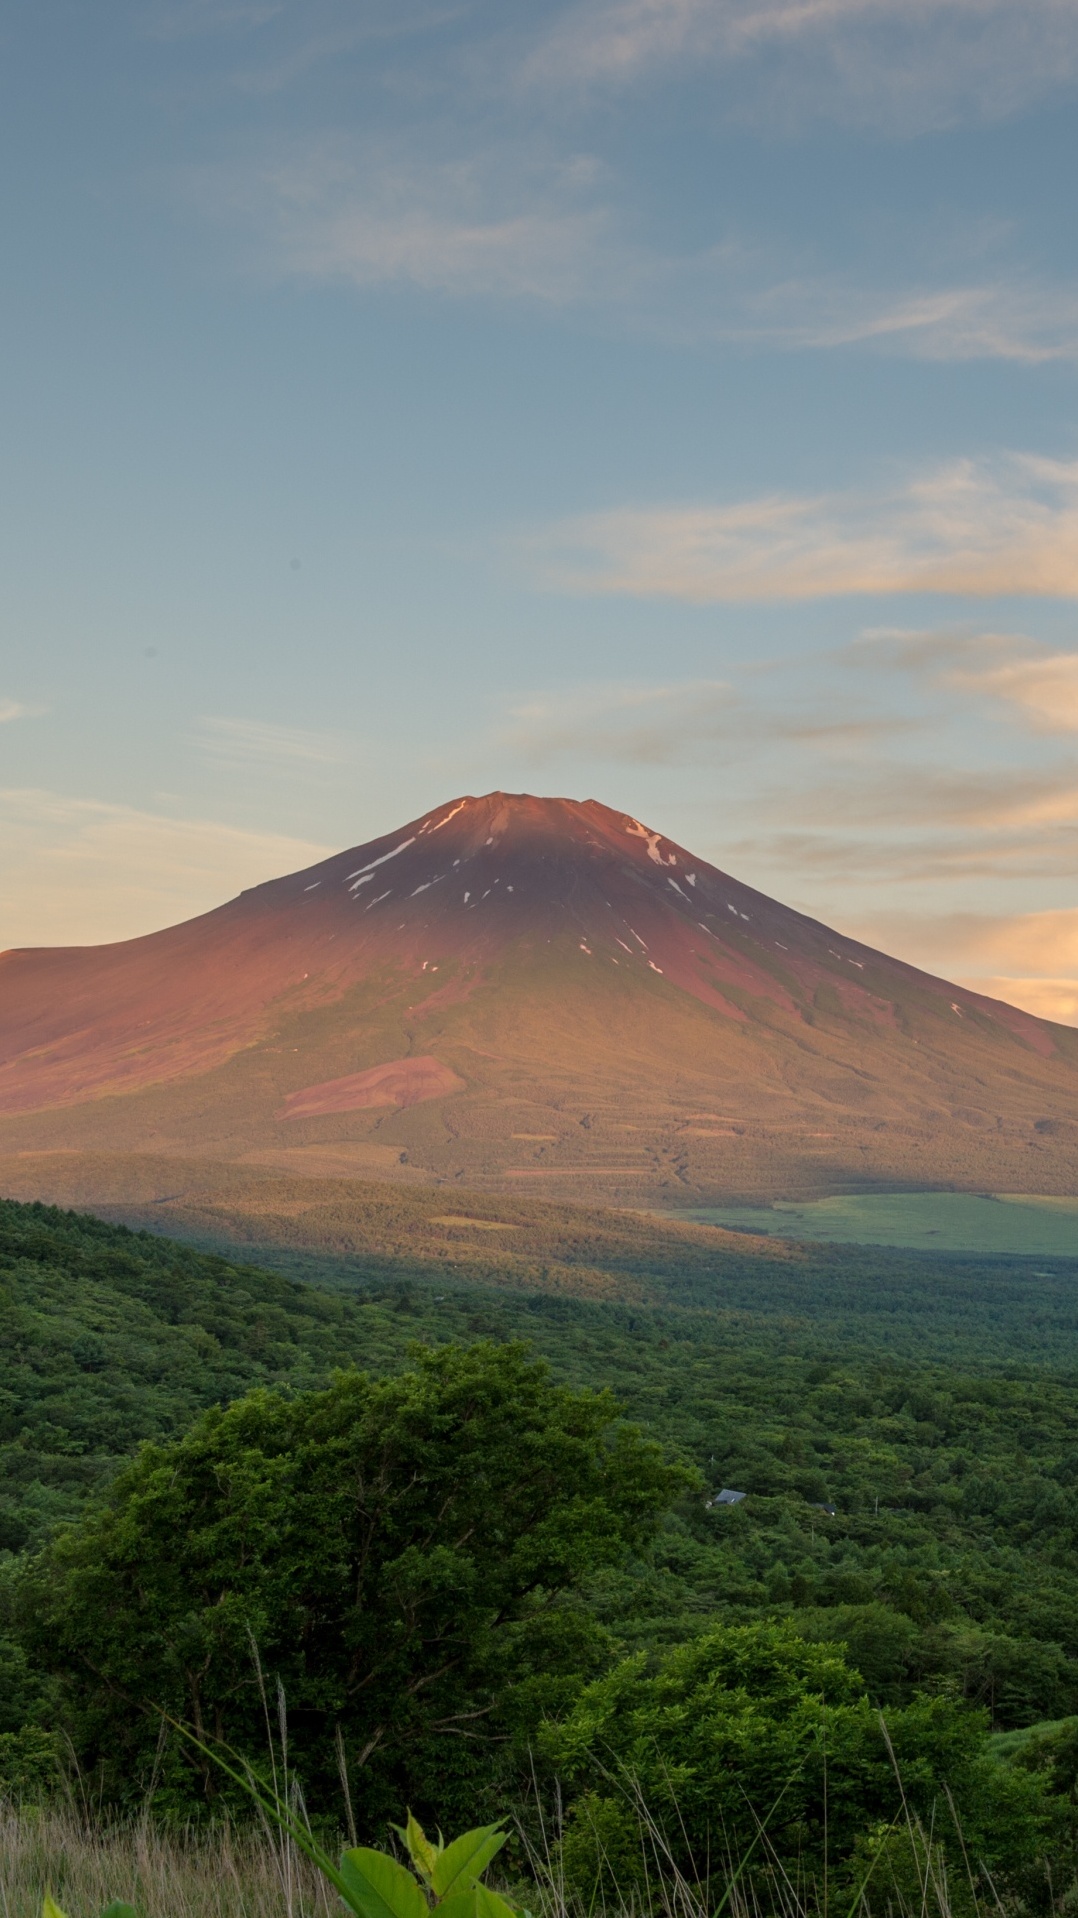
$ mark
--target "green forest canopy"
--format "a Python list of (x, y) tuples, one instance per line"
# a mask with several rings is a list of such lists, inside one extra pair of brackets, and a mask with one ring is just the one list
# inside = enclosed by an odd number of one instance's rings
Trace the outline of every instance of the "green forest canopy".
[[(789, 1272), (756, 1267), (755, 1311), (748, 1310), (748, 1281), (725, 1312), (620, 1305), (415, 1280), (341, 1292), (289, 1280), (86, 1217), (4, 1202), (0, 1215), (0, 1545), (17, 1554), (77, 1511), (143, 1440), (178, 1436), (201, 1410), (261, 1384), (295, 1389), (323, 1383), (336, 1366), (357, 1364), (377, 1376), (402, 1368), (411, 1344), (525, 1337), (568, 1384), (615, 1387), (630, 1416), (700, 1469), (713, 1491), (726, 1483), (751, 1495), (733, 1510), (705, 1510), (702, 1501), (671, 1519), (648, 1560), (595, 1580), (590, 1602), (631, 1643), (674, 1642), (712, 1619), (788, 1614), (811, 1636), (848, 1638), (881, 1697), (904, 1698), (913, 1684), (956, 1683), (1007, 1727), (1078, 1709), (1078, 1368), (1061, 1333), (1063, 1365), (1001, 1362), (1010, 1319), (1064, 1321), (1075, 1277), (1062, 1267), (1043, 1283), (1013, 1268), (984, 1272), (989, 1308), (977, 1310), (978, 1267), (914, 1261), (903, 1315), (902, 1264), (870, 1287), (871, 1262), (863, 1260), (859, 1287), (872, 1295), (859, 1321), (851, 1247), (831, 1280), (848, 1309), (811, 1322), (791, 1311)], [(933, 1286), (953, 1357), (944, 1365), (919, 1355), (908, 1329), (932, 1320)], [(880, 1332), (881, 1296), (899, 1351), (889, 1355)]]
[[(477, 1340), (489, 1366), (529, 1367), (510, 1342), (522, 1338), (552, 1366), (551, 1392), (613, 1386), (628, 1415), (690, 1475), (651, 1503), (655, 1536), (607, 1530), (617, 1549), (589, 1551), (568, 1575), (558, 1628), (535, 1663), (531, 1713), (557, 1699), (571, 1733), (574, 1692), (613, 1674), (685, 1673), (688, 1647), (721, 1664), (740, 1632), (763, 1630), (782, 1669), (784, 1643), (814, 1646), (842, 1672), (842, 1643), (867, 1685), (866, 1709), (882, 1706), (957, 1753), (962, 1700), (982, 1706), (998, 1728), (1024, 1727), (1078, 1712), (1078, 1405), (1071, 1325), (1075, 1268), (1059, 1264), (1042, 1281), (1020, 1265), (893, 1259), (844, 1249), (807, 1312), (796, 1311), (800, 1269), (718, 1255), (712, 1285), (724, 1306), (701, 1308), (699, 1274), (685, 1306), (670, 1300), (628, 1305), (413, 1276), (319, 1287), (76, 1214), (0, 1202), (0, 1488), (9, 1637), (0, 1646), (0, 1771), (58, 1712), (54, 1656), (16, 1602), (27, 1555), (85, 1510), (91, 1530), (71, 1534), (74, 1560), (96, 1534), (95, 1503), (142, 1442), (174, 1444), (200, 1415), (254, 1390), (271, 1428), (299, 1432), (334, 1369), (358, 1366), (372, 1379), (333, 1389), (379, 1395), (375, 1381), (415, 1376), (416, 1349), (456, 1344), (461, 1366)], [(1039, 1324), (1060, 1349), (1061, 1364), (1028, 1357), (1029, 1327)], [(90, 1750), (94, 1703), (67, 1704)], [(1022, 1361), (1003, 1357), (1021, 1321), (1028, 1340)], [(732, 1508), (708, 1502), (723, 1484), (747, 1494)], [(599, 1423), (612, 1439), (625, 1429), (608, 1409)], [(127, 1487), (158, 1469), (147, 1451)], [(926, 1354), (936, 1325), (948, 1363)], [(657, 1708), (645, 1689), (632, 1713)]]

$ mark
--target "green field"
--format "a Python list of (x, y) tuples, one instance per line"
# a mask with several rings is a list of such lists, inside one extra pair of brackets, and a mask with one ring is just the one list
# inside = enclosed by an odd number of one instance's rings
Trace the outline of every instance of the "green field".
[(803, 1203), (779, 1202), (767, 1207), (706, 1207), (678, 1214), (693, 1220), (802, 1240), (959, 1252), (1073, 1258), (1078, 1252), (1078, 1199), (1021, 1195), (975, 1195), (946, 1192), (909, 1192), (905, 1193), (843, 1195)]

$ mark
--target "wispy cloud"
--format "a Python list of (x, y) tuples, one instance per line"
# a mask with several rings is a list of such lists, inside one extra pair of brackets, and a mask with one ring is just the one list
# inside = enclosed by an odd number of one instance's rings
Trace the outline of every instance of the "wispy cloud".
[(870, 279), (853, 280), (847, 275), (760, 278), (757, 284), (724, 285), (722, 304), (700, 298), (689, 308), (689, 327), (695, 321), (703, 336), (782, 350), (836, 350), (853, 347), (933, 362), (1002, 361), (1031, 366), (1078, 358), (1078, 290), (1069, 285), (1034, 279), (1012, 265), (1010, 271), (974, 282), (873, 285)]
[(404, 286), (457, 299), (494, 299), (578, 311), (593, 326), (679, 345), (729, 345), (783, 352), (856, 350), (936, 361), (1000, 360), (1029, 365), (1078, 358), (1078, 288), (1033, 277), (1010, 258), (975, 278), (900, 276), (887, 283), (813, 267), (793, 246), (753, 244), (734, 234), (677, 254), (642, 227), (626, 181), (587, 148), (560, 152), (541, 131), (461, 145), (460, 128), (443, 135), (448, 150), (436, 153), (436, 135), (294, 137), (257, 157), (188, 171), (184, 191), (208, 216), (246, 225), (260, 266), (277, 275), (359, 287)]
[(881, 628), (866, 630), (855, 643), (836, 656), (846, 664), (878, 669), (882, 661), (940, 688), (978, 699), (1000, 702), (1023, 728), (1042, 735), (1078, 733), (1078, 651), (1054, 649), (1019, 633), (970, 631), (961, 629), (911, 630)]
[(1015, 914), (948, 913), (929, 915), (901, 912), (876, 915), (872, 922), (879, 937), (901, 944), (907, 953), (947, 952), (950, 964), (1000, 972), (1049, 976), (1064, 975), (1078, 978), (1078, 908)]
[[(505, 715), (499, 742), (522, 764), (608, 761), (645, 778), (657, 769), (656, 795), (666, 790), (672, 766), (708, 793), (686, 842), (750, 882), (927, 969), (1067, 1021), (1078, 983), (1078, 910), (1028, 911), (1030, 899), (1070, 897), (1078, 861), (1078, 769), (1068, 751), (1047, 752), (1018, 706), (1005, 750), (985, 749), (983, 701), (999, 699), (994, 676), (1018, 664), (1043, 664), (1035, 644), (1020, 633), (889, 628), (866, 631), (849, 644), (744, 664), (722, 678), (586, 683), (515, 700)], [(993, 915), (956, 910), (956, 901), (987, 897), (1000, 903)]]
[[(991, 768), (942, 770), (929, 765), (875, 760), (850, 762), (842, 779), (818, 785), (803, 777), (798, 803), (799, 815), (806, 823), (849, 830), (852, 817), (859, 827), (874, 832), (886, 826), (900, 832), (914, 825), (947, 833), (956, 827), (977, 829), (978, 833), (1016, 833), (1078, 824), (1078, 778), (1073, 768), (1045, 770)], [(781, 814), (788, 809), (788, 796), (780, 793), (762, 804), (768, 812)]]
[(246, 831), (210, 820), (175, 818), (127, 807), (31, 789), (0, 790), (0, 949), (16, 945), (92, 943), (134, 936), (206, 911), (243, 888), (326, 857), (330, 848), (285, 835)]
[(166, 41), (191, 39), (207, 35), (231, 35), (247, 33), (281, 19), (288, 11), (287, 0), (157, 0), (144, 8), (140, 23), (141, 31), (148, 36)]
[(966, 975), (954, 974), (955, 983), (1021, 1008), (1037, 1017), (1063, 1025), (1078, 1026), (1078, 978), (1044, 978), (1021, 975)]
[(689, 65), (712, 70), (719, 102), (729, 115), (788, 126), (824, 118), (905, 133), (1006, 116), (1073, 78), (1078, 61), (1070, 0), (734, 0), (582, 0), (555, 17), (523, 65), (531, 83), (575, 89), (639, 87)]
[(537, 767), (566, 756), (604, 759), (628, 765), (681, 765), (714, 760), (714, 748), (721, 743), (727, 760), (767, 742), (789, 742), (805, 748), (851, 757), (887, 738), (916, 729), (919, 721), (900, 714), (865, 710), (864, 703), (854, 705), (829, 686), (826, 700), (768, 700), (759, 682), (753, 689), (718, 679), (692, 679), (660, 684), (607, 682), (533, 695), (510, 705), (498, 741), (523, 762)]
[(536, 766), (564, 755), (596, 756), (630, 763), (662, 765), (684, 760), (687, 755), (729, 734), (738, 704), (731, 687), (721, 680), (694, 680), (662, 685), (612, 683), (574, 688), (570, 694), (535, 695), (511, 707), (501, 741), (526, 763)]
[(533, 538), (530, 551), (548, 585), (574, 592), (669, 598), (692, 602), (791, 601), (855, 594), (933, 593), (973, 597), (1022, 596), (1070, 598), (1078, 594), (1078, 464), (1013, 455), (992, 464), (957, 460), (889, 492), (764, 497), (733, 504), (629, 507), (577, 517)]
[(215, 217), (238, 214), (260, 235), (266, 261), (278, 274), (362, 286), (402, 284), (455, 297), (522, 299), (553, 305), (613, 298), (641, 268), (630, 265), (630, 250), (617, 240), (608, 208), (596, 191), (598, 164), (586, 153), (553, 160), (502, 147), (439, 159), (423, 155), (400, 142), (358, 142), (342, 136), (295, 143), (265, 160), (226, 170), (213, 168), (188, 175), (188, 191)]
[(1038, 648), (1033, 655), (999, 663), (952, 670), (952, 683), (997, 697), (1011, 706), (1039, 732), (1067, 734), (1078, 732), (1078, 652), (1054, 652)]
[[(1073, 881), (1076, 836), (1017, 835), (951, 827), (942, 822), (929, 833), (916, 821), (904, 827), (896, 820), (887, 836), (833, 824), (814, 829), (785, 830), (773, 819), (768, 830), (757, 829), (726, 840), (726, 855), (745, 872), (755, 871), (754, 883), (795, 897), (818, 915), (863, 913), (865, 897), (915, 893), (923, 895), (967, 883), (982, 893), (987, 886), (1000, 898), (1006, 886), (1014, 896), (1040, 882), (1049, 882), (1054, 892)], [(788, 805), (788, 816), (813, 812), (798, 796), (795, 805)], [(846, 796), (850, 809), (856, 808), (860, 794), (852, 788)], [(812, 891), (805, 892), (806, 876), (812, 876)], [(844, 903), (827, 907), (828, 896)]]
[(1078, 908), (1013, 914), (942, 913), (938, 914), (883, 913), (850, 931), (929, 970), (954, 978), (973, 989), (1018, 1004), (1039, 1016), (1078, 1025)]
[(250, 719), (207, 716), (199, 722), (199, 742), (206, 757), (221, 765), (241, 769), (255, 765), (289, 767), (308, 770), (314, 766), (340, 764), (346, 756), (344, 742), (336, 734), (290, 727), (276, 723)]
[(8, 698), (0, 698), (0, 724), (10, 723), (25, 718), (40, 717), (47, 709), (39, 704), (30, 704)]

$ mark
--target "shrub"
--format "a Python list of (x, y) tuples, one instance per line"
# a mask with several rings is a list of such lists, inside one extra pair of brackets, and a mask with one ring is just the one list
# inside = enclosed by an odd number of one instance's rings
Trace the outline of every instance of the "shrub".
[(985, 1719), (949, 1697), (923, 1698), (882, 1718), (868, 1701), (862, 1681), (835, 1646), (805, 1643), (786, 1625), (758, 1624), (719, 1628), (667, 1655), (656, 1670), (648, 1670), (643, 1654), (628, 1659), (584, 1689), (562, 1722), (545, 1725), (541, 1743), (549, 1764), (578, 1791), (568, 1819), (564, 1858), (580, 1889), (603, 1881), (605, 1846), (625, 1851), (626, 1812), (642, 1806), (661, 1825), (672, 1860), (689, 1881), (701, 1880), (721, 1857), (743, 1857), (759, 1840), (761, 1821), (767, 1821), (766, 1854), (812, 1871), (849, 1866), (866, 1827), (890, 1827), (906, 1807), (961, 1855), (946, 1795), (950, 1791), (971, 1850), (993, 1870), (1019, 1871), (1036, 1855), (1045, 1822), (1045, 1795), (1035, 1779), (997, 1765), (987, 1752)]

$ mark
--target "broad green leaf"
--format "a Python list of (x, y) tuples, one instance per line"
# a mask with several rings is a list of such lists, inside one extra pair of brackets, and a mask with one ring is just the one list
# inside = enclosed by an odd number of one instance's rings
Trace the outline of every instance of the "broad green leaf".
[(476, 1829), (457, 1838), (440, 1853), (432, 1876), (433, 1888), (440, 1901), (471, 1888), (506, 1842), (507, 1835), (500, 1823)]
[(428, 1918), (429, 1907), (420, 1885), (405, 1867), (384, 1853), (369, 1848), (361, 1847), (346, 1851), (341, 1857), (340, 1870), (352, 1907), (363, 1918)]
[(65, 1918), (65, 1915), (54, 1902), (50, 1895), (46, 1893), (43, 1898), (42, 1913), (42, 1918)]
[(477, 1918), (520, 1918), (520, 1908), (513, 1905), (505, 1898), (482, 1884), (475, 1885)]
[(477, 1918), (476, 1888), (474, 1885), (467, 1890), (453, 1895), (440, 1901), (436, 1907), (437, 1918)]
[(444, 1848), (440, 1836), (437, 1845), (428, 1839), (421, 1826), (409, 1809), (405, 1829), (396, 1828), (404, 1840), (415, 1868), (429, 1883), (433, 1883), (438, 1860)]
[(476, 1885), (476, 1918), (520, 1918), (520, 1906), (511, 1904), (501, 1895), (501, 1891), (491, 1891), (490, 1885)]
[(436, 1909), (437, 1918), (521, 1918), (518, 1910), (501, 1896), (481, 1884), (475, 1883), (465, 1892), (458, 1893), (440, 1902)]

